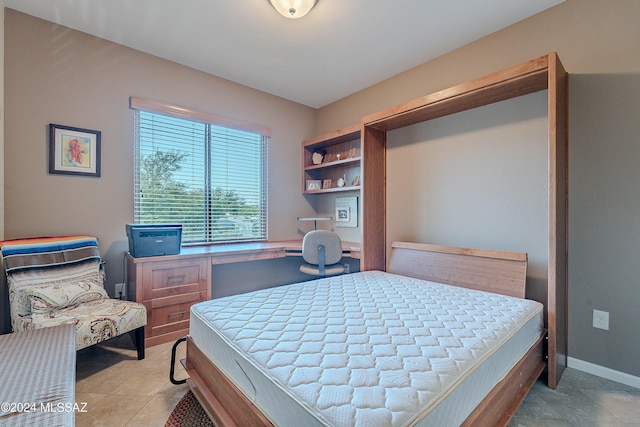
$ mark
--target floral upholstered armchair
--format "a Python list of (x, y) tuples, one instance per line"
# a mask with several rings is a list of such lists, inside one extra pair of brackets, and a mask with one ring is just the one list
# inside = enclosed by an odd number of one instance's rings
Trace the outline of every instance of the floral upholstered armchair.
[(64, 324), (74, 324), (76, 331), (76, 351), (130, 331), (136, 345), (138, 359), (144, 359), (144, 327), (147, 321), (146, 309), (144, 305), (133, 302), (110, 298), (103, 287), (105, 276), (103, 271), (97, 239), (91, 236), (67, 236), (31, 239), (11, 240), (0, 242), (3, 267), (7, 277), (11, 321), (13, 333)]

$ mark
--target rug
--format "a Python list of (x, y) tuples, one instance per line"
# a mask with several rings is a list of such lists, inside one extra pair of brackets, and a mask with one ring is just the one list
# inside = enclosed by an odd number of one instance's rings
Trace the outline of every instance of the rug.
[(171, 414), (164, 427), (189, 427), (193, 426), (214, 427), (214, 425), (194, 395), (190, 389), (178, 403)]

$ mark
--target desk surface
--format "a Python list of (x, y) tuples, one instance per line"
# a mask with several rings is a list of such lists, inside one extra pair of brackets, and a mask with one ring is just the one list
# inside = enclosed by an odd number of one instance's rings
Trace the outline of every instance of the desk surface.
[[(197, 246), (182, 246), (180, 254), (154, 257), (145, 257), (135, 258), (128, 254), (127, 255), (134, 263), (143, 262), (165, 261), (204, 257), (202, 256), (211, 257), (211, 264), (217, 264), (265, 259), (278, 258), (288, 256), (301, 256), (302, 244), (302, 240), (288, 240), (284, 241), (254, 242), (232, 243)], [(360, 243), (348, 242), (342, 241), (343, 256), (354, 258), (360, 258)]]

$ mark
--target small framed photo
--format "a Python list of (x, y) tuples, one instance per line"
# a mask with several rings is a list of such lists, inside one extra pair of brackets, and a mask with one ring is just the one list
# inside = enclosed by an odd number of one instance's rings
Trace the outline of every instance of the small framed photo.
[(332, 180), (330, 179), (324, 179), (323, 182), (322, 188), (324, 189), (328, 189), (332, 187)]
[(311, 191), (320, 190), (321, 188), (321, 181), (319, 180), (306, 180), (306, 191)]
[(54, 174), (59, 174), (100, 177), (100, 154), (101, 132), (99, 131), (72, 127), (55, 124), (50, 124), (49, 127), (50, 138), (49, 143), (49, 173)]
[(336, 227), (351, 228), (358, 228), (358, 197), (339, 197), (335, 199), (335, 208), (336, 216), (335, 223)]
[(336, 217), (335, 221), (338, 222), (349, 222), (350, 220), (350, 207), (346, 206), (339, 206), (341, 207), (336, 207)]

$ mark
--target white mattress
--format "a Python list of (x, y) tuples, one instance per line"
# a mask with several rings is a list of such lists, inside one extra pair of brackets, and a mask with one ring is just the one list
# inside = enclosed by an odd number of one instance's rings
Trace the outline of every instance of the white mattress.
[(256, 405), (277, 426), (325, 425), (338, 426), (458, 426), (493, 387), (537, 340), (543, 330), (542, 305), (537, 302), (439, 284), (376, 271), (369, 271), (274, 288), (199, 303), (191, 307), (190, 335), (198, 346)]

